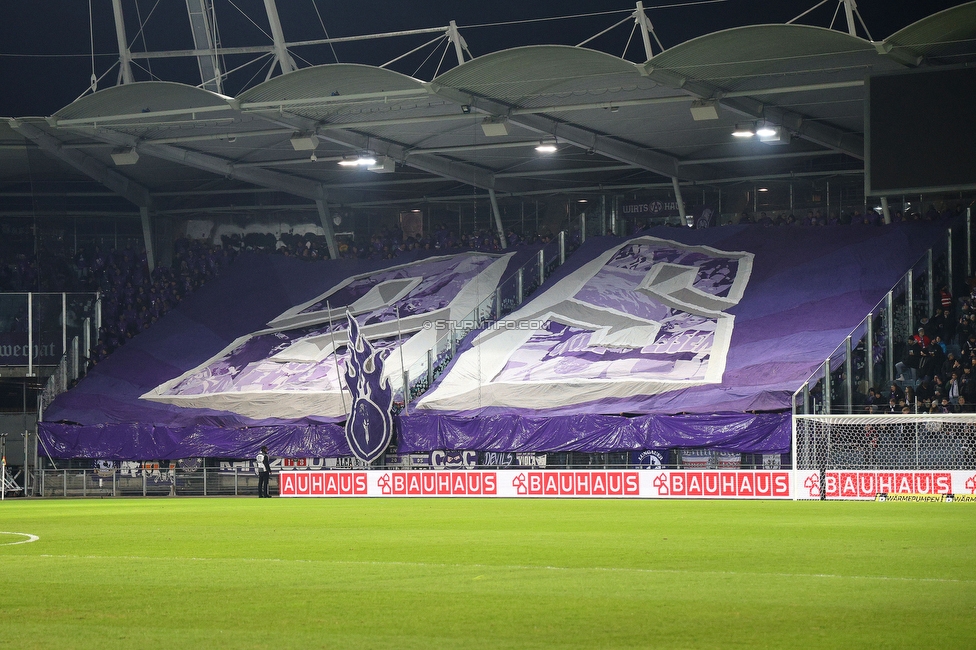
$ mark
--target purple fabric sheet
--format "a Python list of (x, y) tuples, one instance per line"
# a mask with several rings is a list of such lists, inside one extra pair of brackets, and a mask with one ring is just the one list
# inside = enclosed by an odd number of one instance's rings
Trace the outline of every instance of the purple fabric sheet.
[[(789, 448), (789, 417), (785, 413), (752, 415), (747, 411), (784, 411), (792, 393), (929, 247), (945, 242), (945, 224), (909, 223), (882, 228), (865, 226), (806, 228), (740, 226), (706, 229), (658, 228), (647, 233), (660, 238), (756, 254), (751, 279), (739, 304), (728, 311), (736, 316), (723, 382), (651, 396), (638, 395), (550, 410), (485, 409), (473, 412), (423, 413), (414, 410), (397, 420), (400, 451), (470, 448), (487, 451), (603, 451), (614, 449), (712, 446), (736, 451), (781, 452)], [(138, 396), (209, 359), (239, 336), (255, 331), (286, 310), (309, 300), (350, 275), (379, 270), (393, 263), (345, 261), (310, 263), (278, 256), (245, 255), (177, 308), (96, 367), (78, 386), (55, 399), (38, 429), (54, 457), (153, 459), (206, 456), (248, 457), (263, 443), (278, 456), (328, 456), (349, 454), (341, 426), (306, 418), (298, 421), (254, 420), (232, 413), (184, 408), (141, 400)], [(591, 238), (545, 285), (549, 286), (623, 239)], [(535, 252), (524, 248), (508, 268), (515, 269)], [(418, 259), (404, 255), (395, 264)]]
[(56, 458), (91, 458), (109, 460), (179, 459), (200, 457), (253, 458), (262, 446), (267, 446), (275, 456), (293, 458), (351, 456), (341, 425), (332, 424), (308, 425), (281, 425), (231, 428), (202, 425), (183, 428), (134, 423), (89, 425), (85, 426), (45, 422), (39, 428), (44, 444), (41, 450)]
[(686, 447), (703, 447), (747, 453), (785, 453), (789, 451), (791, 436), (791, 418), (790, 413), (658, 415), (628, 417), (617, 415), (584, 414), (534, 418), (515, 414), (466, 417), (418, 412), (400, 419), (399, 453), (408, 453), (438, 449), (475, 449), (483, 451), (554, 452), (599, 452)]
[[(140, 399), (140, 395), (206, 361), (240, 336), (266, 328), (267, 323), (290, 308), (310, 300), (350, 276), (373, 272), (429, 257), (430, 253), (416, 252), (385, 261), (344, 260), (309, 262), (282, 256), (244, 253), (229, 267), (152, 326), (93, 368), (74, 388), (56, 398), (45, 412), (38, 431), (56, 458), (150, 459), (196, 457), (247, 457), (256, 453), (263, 435), (271, 453), (281, 456), (322, 457), (350, 454), (342, 427), (310, 417), (299, 420), (253, 419), (229, 412), (176, 406)], [(536, 247), (518, 249), (505, 276), (536, 255)], [(302, 444), (293, 443), (302, 431)], [(275, 426), (284, 433), (271, 435)], [(453, 251), (439, 251), (434, 255), (446, 255)]]
[[(843, 341), (929, 247), (944, 248), (946, 223), (912, 222), (883, 227), (867, 226), (840, 226), (813, 228), (734, 226), (708, 229), (656, 228), (640, 233), (690, 244), (702, 244), (726, 251), (745, 251), (755, 254), (751, 278), (739, 303), (727, 311), (736, 317), (722, 382), (695, 386), (655, 395), (641, 395), (579, 403), (560, 408), (518, 409), (495, 406), (441, 413), (464, 416), (517, 414), (534, 417), (599, 413), (673, 414), (684, 413), (728, 413), (790, 409), (790, 396)], [(611, 247), (619, 246), (624, 239), (604, 237), (589, 240), (546, 284), (546, 289)], [(448, 379), (453, 365), (435, 383), (435, 387)]]

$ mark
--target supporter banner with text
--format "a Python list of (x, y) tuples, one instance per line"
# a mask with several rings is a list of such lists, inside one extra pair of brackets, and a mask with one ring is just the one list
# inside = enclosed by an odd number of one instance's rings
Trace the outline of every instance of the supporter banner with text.
[(506, 497), (643, 498), (792, 499), (790, 471), (741, 470), (737, 471), (555, 470), (375, 471), (282, 471), (279, 477), (280, 495), (284, 497)]

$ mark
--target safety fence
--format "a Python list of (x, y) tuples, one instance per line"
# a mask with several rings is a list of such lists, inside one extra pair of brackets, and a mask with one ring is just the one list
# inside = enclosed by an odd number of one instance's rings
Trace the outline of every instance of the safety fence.
[[(940, 245), (930, 249), (914, 263), (902, 278), (800, 387), (793, 396), (793, 412), (800, 414), (853, 414), (860, 406), (869, 389), (889, 385), (898, 379), (896, 365), (905, 342), (914, 333), (917, 326), (941, 307), (940, 290), (947, 286), (955, 296), (961, 288), (970, 291), (963, 281), (973, 275), (972, 225), (971, 210), (967, 208), (965, 221), (947, 229), (945, 238)], [(898, 380), (902, 384), (914, 386), (914, 382)], [(957, 351), (948, 340), (949, 349)]]

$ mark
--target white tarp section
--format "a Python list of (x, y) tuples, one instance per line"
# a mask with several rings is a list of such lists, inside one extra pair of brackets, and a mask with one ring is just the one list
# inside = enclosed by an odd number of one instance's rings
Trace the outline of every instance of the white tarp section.
[(365, 336), (377, 347), (388, 349), (384, 373), (395, 393), (402, 387), (403, 371), (426, 359), (428, 351), (451, 332), (449, 328), (432, 323), (470, 319), (473, 311), (493, 296), (512, 255), (469, 253), (428, 259), (349, 278), (308, 302), (291, 308), (270, 322), (270, 328), (240, 337), (204, 363), (142, 395), (143, 399), (183, 406), (233, 412), (258, 420), (269, 418), (296, 419), (304, 417), (345, 418), (351, 403), (344, 375), (347, 339), (346, 308), (355, 315)]
[(459, 356), (441, 383), (418, 402), (417, 409), (465, 411), (491, 406), (532, 409), (561, 407), (603, 399), (655, 394), (722, 380), (735, 317), (723, 311), (739, 303), (752, 272), (753, 254), (746, 252), (730, 252), (645, 236), (607, 250), (477, 337), (470, 348)]

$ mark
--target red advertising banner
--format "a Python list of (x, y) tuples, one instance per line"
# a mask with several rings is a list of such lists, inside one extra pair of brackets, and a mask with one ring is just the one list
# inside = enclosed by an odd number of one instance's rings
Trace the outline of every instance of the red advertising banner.
[(499, 497), (522, 498), (707, 498), (730, 499), (792, 499), (790, 471), (751, 470), (726, 471), (614, 470), (411, 470), (381, 471), (283, 471), (279, 476), (280, 495), (287, 497)]
[(976, 494), (976, 471), (912, 471), (883, 470), (879, 471), (824, 471), (822, 486), (820, 473), (816, 471), (802, 471), (797, 473), (797, 485), (798, 499), (819, 499), (822, 493), (826, 499), (874, 499), (881, 494), (912, 494), (916, 495), (953, 494)]

